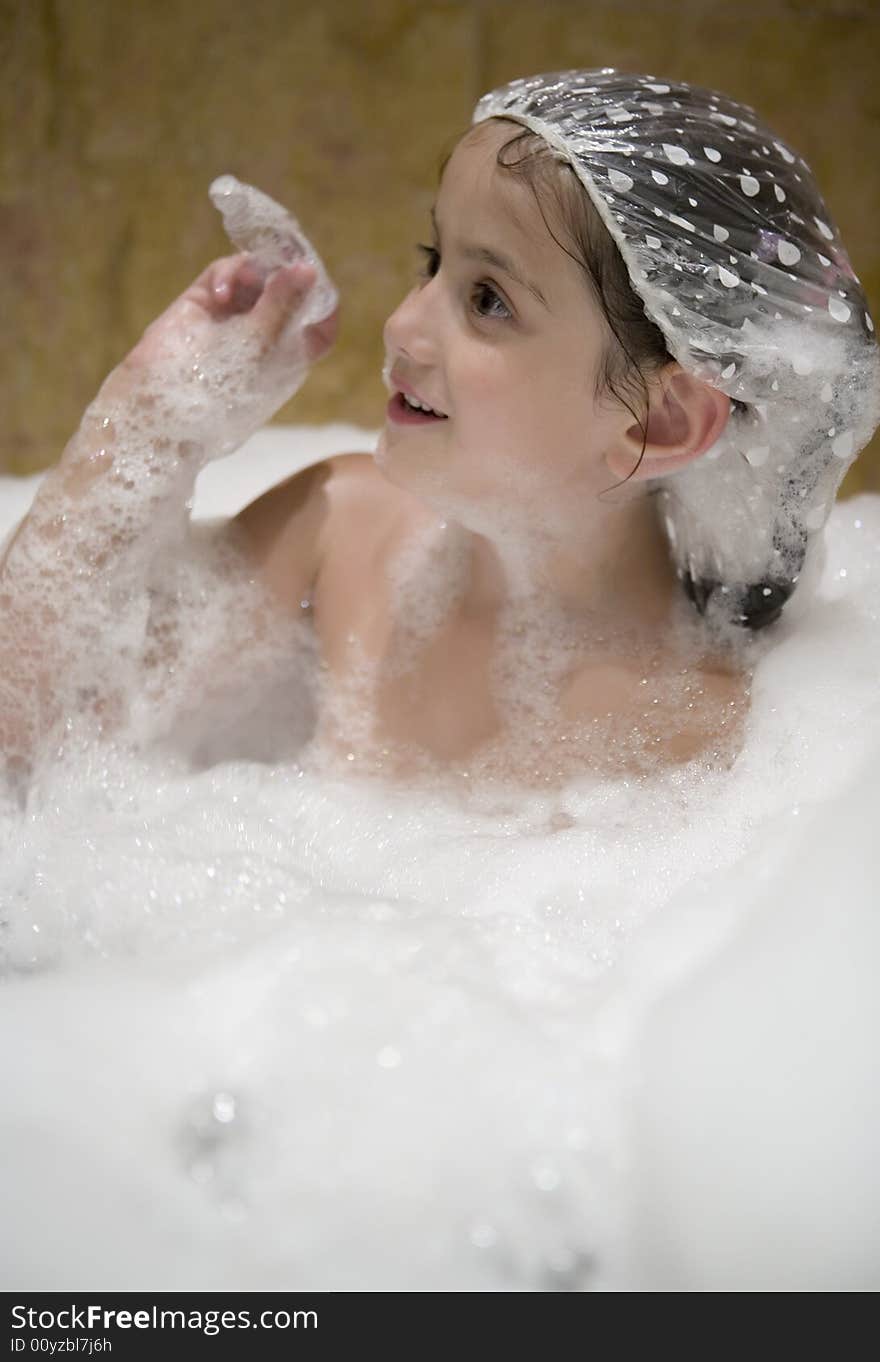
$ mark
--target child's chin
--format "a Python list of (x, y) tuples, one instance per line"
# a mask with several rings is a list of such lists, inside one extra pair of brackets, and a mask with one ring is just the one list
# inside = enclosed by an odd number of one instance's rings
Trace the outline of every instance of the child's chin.
[(389, 481), (397, 485), (406, 485), (406, 473), (405, 460), (401, 458), (399, 449), (395, 446), (389, 448), (384, 429), (380, 433), (373, 454), (374, 461), (377, 467)]

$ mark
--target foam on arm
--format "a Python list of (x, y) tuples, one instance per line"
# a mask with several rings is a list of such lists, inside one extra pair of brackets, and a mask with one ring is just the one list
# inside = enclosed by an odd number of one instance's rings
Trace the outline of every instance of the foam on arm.
[[(212, 459), (232, 452), (299, 389), (309, 369), (303, 329), (335, 305), (335, 292), (320, 261), (317, 282), (293, 312), (266, 310), (274, 299), (269, 285), (252, 311), (215, 320), (185, 293), (148, 329), (142, 342), (104, 382), (57, 465), (41, 483), (31, 508), (6, 547), (0, 565), (0, 769), (25, 765), (60, 717), (91, 711), (101, 720), (123, 721), (142, 678), (142, 654), (152, 601), (151, 581), (167, 581), (171, 566), (192, 549), (190, 513), (197, 474)], [(317, 260), (292, 217), (261, 192), (225, 176), (212, 187), (237, 246), (247, 241), (268, 275), (294, 253)]]

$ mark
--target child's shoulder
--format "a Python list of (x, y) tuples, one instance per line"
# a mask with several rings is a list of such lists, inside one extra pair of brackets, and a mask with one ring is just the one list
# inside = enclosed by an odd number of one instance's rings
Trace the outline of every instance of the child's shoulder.
[(734, 755), (742, 739), (750, 692), (748, 675), (709, 653), (683, 670), (678, 666), (682, 659), (667, 659), (657, 672), (648, 671), (630, 658), (589, 659), (571, 673), (560, 697), (560, 709), (565, 718), (583, 722), (615, 716), (646, 754), (652, 754), (659, 762), (682, 763), (701, 757)]
[(351, 553), (400, 517), (411, 497), (385, 480), (370, 453), (341, 453), (316, 462), (284, 479), (247, 505), (234, 520), (245, 534), (250, 552), (264, 578), (280, 596), (294, 602), (309, 593), (324, 561), (335, 556), (341, 545)]
[(373, 505), (391, 506), (396, 504), (402, 495), (381, 473), (372, 454), (362, 452), (337, 454), (324, 461), (326, 481), (325, 487), (332, 511), (337, 514), (360, 508), (366, 498)]
[(315, 515), (321, 521), (330, 513), (343, 512), (367, 497), (372, 501), (394, 503), (396, 490), (380, 473), (371, 453), (355, 452), (333, 455), (302, 468), (273, 486), (245, 507), (236, 518), (239, 523), (259, 533), (268, 528), (279, 529), (287, 525), (291, 517)]

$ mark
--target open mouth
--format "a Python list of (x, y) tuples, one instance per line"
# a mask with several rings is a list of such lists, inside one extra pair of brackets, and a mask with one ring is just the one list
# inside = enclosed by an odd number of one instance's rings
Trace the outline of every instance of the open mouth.
[(446, 415), (418, 405), (398, 390), (391, 398), (386, 409), (390, 420), (403, 424), (422, 424), (441, 421), (448, 419)]

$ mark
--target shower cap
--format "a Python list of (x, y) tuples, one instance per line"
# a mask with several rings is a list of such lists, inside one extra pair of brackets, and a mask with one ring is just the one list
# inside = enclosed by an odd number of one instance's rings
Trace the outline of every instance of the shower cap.
[(472, 126), (492, 116), (510, 119), (541, 135), (573, 169), (619, 249), (633, 286), (679, 364), (735, 400), (721, 437), (701, 458), (655, 482), (676, 571), (700, 612), (754, 628), (774, 621), (800, 578), (816, 581), (821, 563), (820, 538), (843, 475), (880, 421), (880, 359), (866, 299), (807, 164), (749, 108), (709, 89), (606, 69), (562, 71), (514, 80), (485, 94), (474, 107)]

